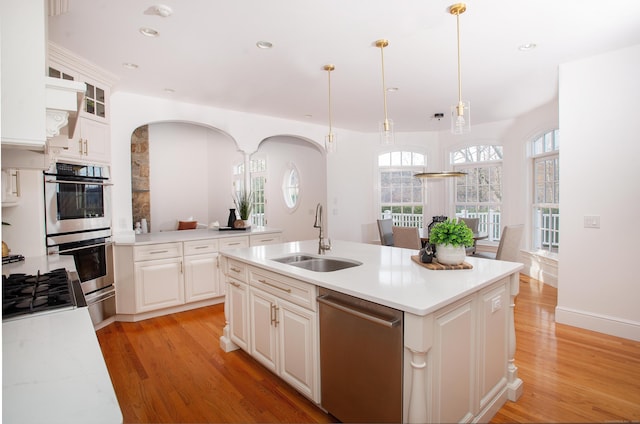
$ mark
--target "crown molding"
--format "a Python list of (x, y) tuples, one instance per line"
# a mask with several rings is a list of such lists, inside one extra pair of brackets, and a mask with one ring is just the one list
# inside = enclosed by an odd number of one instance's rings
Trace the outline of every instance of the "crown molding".
[(77, 71), (82, 74), (92, 78), (96, 80), (101, 81), (112, 87), (119, 81), (119, 77), (112, 73), (101, 68), (97, 65), (77, 55), (71, 51), (58, 45), (50, 40), (48, 43), (48, 60), (63, 64)]

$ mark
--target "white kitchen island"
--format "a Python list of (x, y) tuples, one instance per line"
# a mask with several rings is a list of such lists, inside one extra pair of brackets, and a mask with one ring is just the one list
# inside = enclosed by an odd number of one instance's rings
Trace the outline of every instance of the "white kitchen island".
[[(404, 311), (403, 422), (459, 422), (488, 421), (507, 400), (516, 401), (522, 392), (522, 382), (517, 375), (517, 368), (514, 363), (515, 333), (513, 313), (514, 301), (519, 289), (519, 274), (522, 264), (469, 257), (465, 260), (474, 268), (462, 270), (429, 270), (410, 259), (418, 252), (413, 250), (350, 242), (334, 241), (332, 248), (325, 256), (359, 261), (363, 265), (331, 272), (314, 272), (272, 260), (295, 253), (318, 254), (318, 240), (312, 240), (221, 251), (226, 272), (225, 283), (242, 288), (242, 275), (247, 275), (247, 287), (258, 284), (252, 273), (267, 276), (259, 290), (269, 290), (269, 286), (276, 285), (275, 291), (285, 288), (293, 303), (304, 306), (313, 292), (305, 287), (323, 287)], [(239, 302), (230, 298), (228, 290), (225, 312), (228, 323), (221, 339), (221, 346), (228, 351), (237, 348), (236, 338), (231, 336), (229, 328), (233, 321), (243, 319), (238, 313)], [(309, 349), (317, 351), (317, 322), (314, 318), (315, 304), (308, 303), (307, 308), (312, 336)], [(321, 383), (312, 379), (308, 393), (293, 385), (314, 401), (322, 403), (313, 387)], [(316, 351), (308, 353), (316, 370), (310, 374), (318, 379), (319, 362)], [(247, 327), (248, 317), (240, 330), (255, 337), (255, 330)], [(256, 352), (251, 346), (241, 345), (243, 349)], [(284, 372), (282, 378), (290, 381)], [(250, 315), (252, 308), (245, 308)]]

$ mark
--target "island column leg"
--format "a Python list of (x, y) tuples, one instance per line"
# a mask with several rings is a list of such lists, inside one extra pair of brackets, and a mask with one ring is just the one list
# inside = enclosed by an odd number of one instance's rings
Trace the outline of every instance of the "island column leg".
[(511, 401), (515, 401), (519, 399), (523, 391), (523, 382), (518, 376), (518, 369), (515, 363), (516, 340), (515, 323), (515, 318), (514, 314), (515, 308), (515, 299), (519, 293), (519, 273), (515, 273), (511, 275), (510, 288), (510, 304), (508, 322), (509, 327), (508, 340), (508, 371), (507, 398)]
[(427, 396), (427, 390), (426, 386), (428, 370), (426, 360), (427, 352), (413, 350), (409, 349), (411, 356), (411, 385), (409, 397), (408, 414), (406, 422), (411, 423), (428, 423), (427, 412), (427, 406), (426, 402)]

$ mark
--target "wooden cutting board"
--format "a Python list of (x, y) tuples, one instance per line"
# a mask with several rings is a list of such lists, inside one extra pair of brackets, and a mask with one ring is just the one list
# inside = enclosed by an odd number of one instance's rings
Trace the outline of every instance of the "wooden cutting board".
[(470, 263), (464, 262), (459, 265), (450, 265), (442, 264), (435, 262), (428, 263), (424, 263), (420, 261), (419, 255), (412, 255), (411, 258), (413, 261), (422, 266), (432, 270), (451, 270), (468, 269), (472, 269), (473, 267)]

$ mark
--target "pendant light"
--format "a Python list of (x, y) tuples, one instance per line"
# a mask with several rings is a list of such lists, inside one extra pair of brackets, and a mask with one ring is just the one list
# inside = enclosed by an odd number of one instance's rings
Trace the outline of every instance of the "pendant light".
[(336, 152), (337, 146), (337, 136), (333, 133), (332, 128), (332, 118), (331, 85), (331, 73), (336, 67), (332, 64), (326, 64), (323, 69), (327, 71), (328, 79), (328, 95), (329, 117), (329, 132), (327, 136), (325, 136), (325, 149), (327, 153), (332, 153)]
[(451, 107), (452, 115), (451, 129), (452, 133), (457, 135), (469, 132), (470, 130), (470, 102), (462, 100), (461, 66), (460, 43), (460, 23), (459, 19), (460, 15), (466, 11), (466, 3), (457, 3), (449, 7), (449, 13), (456, 16), (457, 28), (457, 54), (458, 76), (458, 101), (457, 105)]
[(380, 48), (381, 54), (382, 82), (384, 114), (384, 120), (380, 123), (379, 127), (381, 139), (381, 143), (385, 145), (390, 145), (394, 143), (393, 122), (392, 120), (388, 119), (387, 110), (387, 91), (385, 81), (384, 56), (384, 48), (388, 46), (389, 42), (385, 39), (381, 39), (374, 42), (376, 47)]

